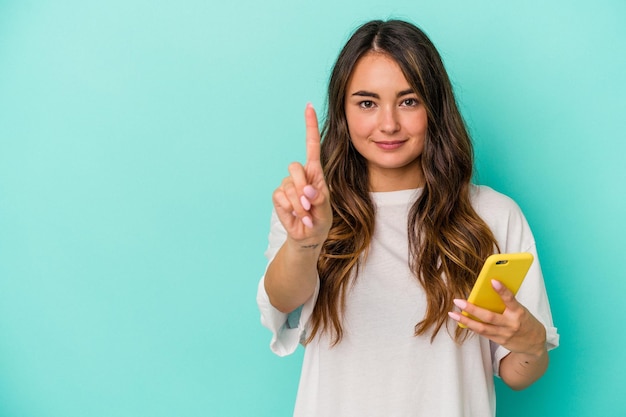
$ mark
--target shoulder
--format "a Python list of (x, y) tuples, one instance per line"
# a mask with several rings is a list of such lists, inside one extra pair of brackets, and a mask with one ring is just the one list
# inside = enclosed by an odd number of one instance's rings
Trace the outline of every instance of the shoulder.
[(520, 208), (513, 199), (487, 186), (481, 185), (472, 185), (470, 187), (470, 197), (472, 205), (475, 210), (494, 214), (510, 212), (521, 212)]
[(501, 250), (505, 252), (511, 252), (524, 251), (529, 247), (534, 245), (534, 240), (526, 219), (519, 206), (513, 199), (486, 186), (471, 185), (470, 192), (470, 198), (473, 208), (477, 213), (489, 227), (498, 241)]

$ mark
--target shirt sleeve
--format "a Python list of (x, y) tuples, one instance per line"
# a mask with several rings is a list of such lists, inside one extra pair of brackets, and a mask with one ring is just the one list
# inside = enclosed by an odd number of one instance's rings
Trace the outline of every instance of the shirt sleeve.
[[(528, 222), (519, 206), (512, 199), (485, 186), (472, 187), (471, 194), (474, 208), (490, 228), (496, 239), (501, 253), (529, 252), (533, 255), (534, 260), (515, 298), (531, 312), (546, 328), (546, 346), (548, 350), (556, 348), (559, 344), (559, 336), (553, 322), (548, 298), (534, 238)], [(499, 371), (500, 361), (511, 352), (494, 342), (490, 342), (492, 363), (494, 374), (499, 377)]]
[[(546, 330), (546, 346), (549, 351), (559, 346), (559, 335), (556, 328), (553, 323), (550, 307), (538, 257), (535, 245), (533, 243), (532, 247), (520, 251), (528, 252), (533, 254), (534, 260), (516, 296), (517, 300), (528, 309), (530, 313), (540, 321), (544, 326)], [(507, 349), (491, 341), (492, 349), (492, 355), (494, 374), (499, 377), (499, 368), (501, 360), (511, 352)]]
[[(284, 313), (275, 308), (270, 302), (264, 284), (265, 275), (259, 282), (257, 294), (257, 302), (261, 315), (261, 323), (272, 332), (272, 338), (270, 344), (270, 349), (279, 356), (285, 356), (293, 353), (297, 348), (307, 337), (308, 324), (319, 292), (319, 279), (314, 293), (309, 300), (291, 313)], [(287, 233), (273, 210), (267, 248), (265, 255), (268, 260), (268, 267), (276, 254), (287, 238)]]

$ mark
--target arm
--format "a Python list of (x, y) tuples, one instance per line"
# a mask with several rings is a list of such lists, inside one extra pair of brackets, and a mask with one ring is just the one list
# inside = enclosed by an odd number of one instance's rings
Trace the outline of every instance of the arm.
[(321, 250), (321, 243), (317, 241), (306, 242), (302, 241), (294, 241), (288, 238), (269, 265), (265, 275), (265, 288), (271, 304), (281, 312), (288, 313), (305, 303), (313, 294), (317, 283), (317, 263)]
[(516, 300), (512, 292), (499, 282), (493, 280), (492, 285), (503, 301), (506, 307), (505, 311), (501, 314), (494, 313), (471, 304), (464, 300), (454, 300), (456, 306), (482, 320), (477, 321), (454, 312), (449, 313), (451, 318), (465, 325), (470, 329), (502, 346), (511, 352), (500, 362), (500, 376), (507, 385), (513, 389), (520, 390), (528, 387), (542, 376), (546, 371), (549, 360), (546, 345), (546, 328), (527, 309)]
[(546, 348), (544, 347), (535, 354), (525, 353), (520, 353), (512, 352), (502, 359), (500, 366), (500, 376), (509, 387), (515, 390), (520, 390), (525, 389), (541, 377), (547, 369), (549, 361), (549, 356)]
[(298, 163), (292, 163), (289, 167), (289, 175), (274, 192), (273, 201), (276, 213), (287, 233), (287, 239), (268, 267), (265, 276), (265, 288), (271, 304), (281, 312), (288, 313), (300, 306), (313, 295), (317, 282), (317, 263), (323, 244), (327, 237), (332, 220), (329, 192), (324, 179), (320, 159), (320, 137), (315, 110), (308, 104), (305, 111), (307, 160), (304, 166)]

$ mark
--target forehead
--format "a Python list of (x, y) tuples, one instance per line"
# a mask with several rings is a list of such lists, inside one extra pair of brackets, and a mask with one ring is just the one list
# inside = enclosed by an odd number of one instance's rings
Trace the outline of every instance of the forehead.
[(397, 62), (387, 54), (370, 51), (357, 60), (348, 82), (347, 90), (348, 94), (355, 91), (364, 90), (381, 92), (387, 90), (395, 92), (405, 90), (410, 86), (401, 69)]

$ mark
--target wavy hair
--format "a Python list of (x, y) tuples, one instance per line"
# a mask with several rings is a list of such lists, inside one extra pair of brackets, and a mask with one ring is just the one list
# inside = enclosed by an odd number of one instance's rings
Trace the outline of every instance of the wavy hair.
[[(355, 31), (340, 53), (333, 68), (328, 89), (327, 112), (322, 131), (321, 160), (331, 198), (333, 222), (319, 259), (320, 292), (311, 319), (312, 328), (307, 341), (311, 341), (318, 332), (329, 332), (333, 346), (343, 338), (343, 330), (341, 320), (350, 286), (358, 277), (359, 267), (366, 257), (375, 227), (375, 207), (370, 197), (367, 161), (352, 147), (345, 112), (346, 89), (354, 67), (359, 59), (370, 51), (386, 54), (397, 62), (409, 84), (422, 100), (427, 110), (428, 126), (421, 160), (425, 183), (422, 193), (410, 209), (408, 221), (409, 267), (428, 295), (424, 319), (415, 325), (415, 336), (431, 332), (431, 341), (447, 320), (455, 298), (466, 298), (485, 259), (498, 248), (492, 232), (471, 206), (469, 192), (473, 166), (473, 149), (465, 124), (457, 106), (450, 81), (439, 54), (427, 36), (412, 24), (397, 20), (383, 21), (377, 20), (366, 23)], [(461, 343), (467, 332), (457, 328), (455, 339)]]

